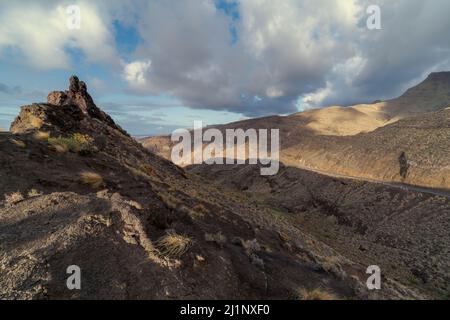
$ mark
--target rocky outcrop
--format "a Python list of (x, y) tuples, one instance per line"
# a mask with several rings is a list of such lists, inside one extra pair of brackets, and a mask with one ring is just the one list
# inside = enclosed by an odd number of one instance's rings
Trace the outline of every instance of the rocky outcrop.
[(47, 98), (47, 102), (50, 104), (59, 106), (64, 105), (68, 98), (67, 94), (65, 92), (59, 91), (54, 91), (50, 93), (49, 93)]
[(10, 131), (14, 133), (22, 133), (35, 130), (44, 130), (49, 132), (61, 134), (65, 131), (84, 126), (88, 126), (92, 119), (96, 119), (123, 134), (129, 136), (120, 126), (115, 123), (113, 119), (99, 108), (96, 105), (87, 90), (87, 86), (83, 81), (79, 81), (78, 77), (72, 76), (69, 81), (69, 90), (63, 91), (54, 91), (48, 94), (47, 103), (34, 104), (29, 106), (22, 107), (21, 112), (11, 125)]
[(85, 116), (87, 116), (98, 119), (104, 122), (118, 130), (125, 133), (113, 120), (110, 116), (97, 107), (87, 90), (87, 86), (85, 82), (79, 80), (77, 76), (72, 76), (69, 81), (70, 83), (69, 90), (64, 92), (60, 91), (55, 91), (48, 94), (47, 101), (48, 104), (56, 106), (77, 106)]

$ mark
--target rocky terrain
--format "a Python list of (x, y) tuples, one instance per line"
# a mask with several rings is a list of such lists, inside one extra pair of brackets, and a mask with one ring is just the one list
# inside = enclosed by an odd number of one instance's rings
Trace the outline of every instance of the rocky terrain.
[[(285, 166), (273, 177), (260, 177), (257, 166), (199, 166), (183, 169), (144, 148), (95, 105), (84, 83), (72, 76), (68, 92), (50, 92), (48, 102), (24, 106), (8, 132), (0, 133), (0, 299), (414, 299), (449, 298), (449, 228), (450, 202), (446, 197), (367, 182), (328, 177), (313, 172)], [(382, 290), (369, 291), (366, 286), (366, 268), (374, 263), (382, 268)], [(68, 290), (66, 268), (71, 265), (80, 266), (82, 274), (82, 290)], [(276, 126), (281, 117), (261, 119)]]
[[(189, 173), (145, 149), (94, 104), (84, 83), (72, 76), (69, 91), (49, 93), (48, 102), (24, 106), (8, 132), (0, 134), (0, 273), (0, 299), (215, 299), (300, 299), (304, 298), (375, 299), (437, 298), (439, 292), (426, 290), (396, 278), (394, 273), (383, 274), (383, 291), (370, 291), (365, 287), (367, 262), (340, 254), (334, 248), (291, 223), (289, 216), (283, 217), (272, 209), (242, 198), (239, 193), (214, 186), (201, 177)], [(81, 267), (82, 289), (70, 291), (66, 285), (67, 269), (71, 264)]]
[(449, 165), (450, 143), (450, 109), (445, 109), (434, 112), (425, 113), (419, 116), (409, 117), (377, 129), (373, 132), (344, 137), (330, 136), (314, 136), (303, 140), (297, 145), (286, 146), (283, 157), (286, 164), (298, 167), (308, 168), (334, 174), (387, 182), (405, 183), (411, 185), (446, 190), (450, 190), (450, 169)]
[(257, 166), (219, 165), (198, 165), (188, 167), (188, 171), (199, 175), (241, 195), (244, 200), (260, 207), (272, 210), (275, 216), (286, 221), (300, 230), (327, 244), (351, 260), (368, 265), (375, 264), (392, 277), (408, 286), (424, 291), (439, 298), (450, 298), (450, 197), (412, 190), (401, 187), (347, 179), (335, 178), (292, 167), (282, 166), (278, 174), (273, 176), (261, 176)]
[[(280, 159), (283, 164), (278, 174), (272, 177), (261, 177), (258, 166), (202, 165), (188, 166), (186, 170), (224, 187), (247, 202), (270, 211), (275, 217), (328, 245), (352, 261), (362, 264), (378, 264), (393, 278), (405, 285), (439, 298), (450, 298), (450, 223), (449, 207), (450, 187), (449, 157), (450, 151), (450, 72), (432, 73), (423, 83), (408, 90), (400, 98), (347, 108), (333, 107), (309, 111), (285, 117), (275, 116), (242, 121), (216, 127), (222, 131), (229, 129), (280, 129)], [(148, 149), (169, 159), (172, 145), (168, 137), (153, 137), (141, 141)]]
[[(397, 182), (426, 187), (442, 189), (450, 189), (450, 178), (448, 165), (449, 135), (449, 119), (450, 111), (446, 108), (450, 106), (450, 72), (432, 73), (423, 83), (408, 90), (399, 98), (368, 105), (360, 105), (352, 107), (332, 107), (308, 111), (285, 117), (276, 116), (243, 121), (216, 127), (221, 130), (240, 128), (245, 129), (258, 128), (280, 129), (280, 160), (288, 166), (313, 170), (328, 174), (346, 176), (388, 182)], [(152, 137), (141, 141), (145, 147), (169, 159), (172, 144), (169, 137)], [(405, 164), (400, 164), (403, 156)]]

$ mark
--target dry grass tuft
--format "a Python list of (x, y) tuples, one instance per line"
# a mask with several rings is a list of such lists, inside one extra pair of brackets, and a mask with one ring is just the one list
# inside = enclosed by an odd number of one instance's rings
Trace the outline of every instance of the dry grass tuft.
[(52, 137), (48, 139), (48, 142), (54, 149), (55, 150), (60, 153), (64, 153), (69, 151), (69, 146), (70, 144), (68, 139), (60, 137), (58, 138), (54, 138)]
[(37, 140), (42, 141), (48, 141), (49, 137), (50, 139), (50, 134), (51, 133), (42, 131), (38, 131), (34, 134), (34, 138)]
[(43, 193), (39, 191), (38, 190), (33, 188), (33, 189), (30, 190), (27, 195), (29, 197), (35, 197), (43, 195)]
[(155, 243), (155, 247), (159, 250), (162, 255), (172, 258), (177, 258), (183, 255), (189, 249), (193, 242), (192, 239), (187, 236), (183, 235), (179, 235), (173, 232), (162, 237)]
[(66, 138), (62, 137), (54, 138), (48, 138), (48, 143), (58, 152), (64, 153), (68, 151), (75, 152), (75, 153), (89, 150), (89, 146), (93, 139), (86, 135), (75, 133), (70, 137)]
[(24, 199), (23, 194), (22, 196), (21, 192), (17, 191), (18, 192), (15, 192), (8, 194), (5, 195), (5, 204), (9, 206), (16, 204)]
[(16, 146), (20, 148), (25, 149), (26, 147), (26, 143), (23, 141), (15, 139), (10, 139), (11, 143), (12, 143)]
[(55, 144), (53, 145), (52, 145), (55, 151), (59, 153), (65, 153), (69, 151), (68, 147), (66, 145), (62, 144)]
[(312, 290), (308, 290), (304, 288), (299, 288), (295, 294), (297, 299), (300, 300), (338, 300), (337, 296), (332, 293), (320, 288), (317, 288)]
[(80, 175), (82, 183), (90, 186), (93, 188), (98, 188), (103, 185), (103, 180), (102, 176), (96, 173), (92, 172), (82, 172)]

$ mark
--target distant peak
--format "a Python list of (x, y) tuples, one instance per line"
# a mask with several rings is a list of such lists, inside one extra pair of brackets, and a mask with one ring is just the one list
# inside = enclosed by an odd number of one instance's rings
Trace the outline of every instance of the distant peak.
[(430, 73), (426, 80), (427, 81), (450, 81), (450, 71), (444, 71), (442, 72), (436, 72)]
[(427, 78), (417, 85), (409, 89), (400, 97), (394, 100), (402, 105), (403, 105), (402, 113), (410, 111), (419, 112), (425, 112), (436, 111), (447, 107), (450, 103), (450, 72), (444, 71), (446, 72), (436, 72), (429, 74)]
[(54, 91), (49, 93), (47, 99), (48, 104), (55, 106), (77, 106), (85, 117), (98, 119), (104, 122), (126, 134), (119, 126), (115, 124), (111, 117), (97, 107), (93, 99), (88, 92), (86, 83), (80, 80), (76, 75), (72, 75), (69, 79), (69, 88), (65, 91)]
[(425, 95), (438, 95), (443, 93), (441, 92), (447, 93), (450, 89), (450, 72), (446, 71), (441, 72), (436, 72), (430, 73), (426, 79), (417, 85), (407, 90), (405, 95), (418, 94), (422, 96)]

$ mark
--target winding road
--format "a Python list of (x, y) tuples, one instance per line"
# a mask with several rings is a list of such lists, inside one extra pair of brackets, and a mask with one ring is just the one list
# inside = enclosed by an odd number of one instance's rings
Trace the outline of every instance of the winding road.
[(315, 173), (330, 177), (361, 181), (362, 182), (367, 182), (391, 187), (403, 190), (430, 194), (450, 198), (450, 191), (443, 190), (424, 187), (406, 184), (401, 183), (397, 182), (389, 182), (380, 180), (358, 177), (345, 175), (336, 173), (332, 173), (319, 170), (304, 166), (297, 165), (298, 168), (308, 171), (315, 172)]

